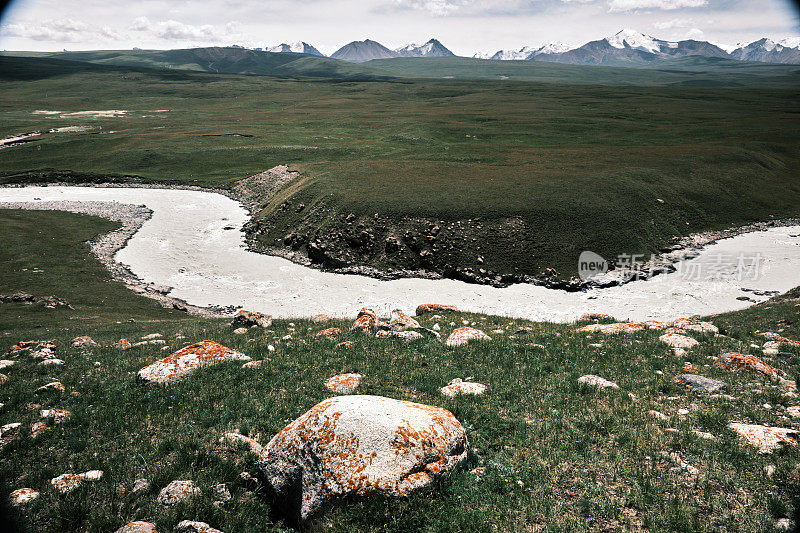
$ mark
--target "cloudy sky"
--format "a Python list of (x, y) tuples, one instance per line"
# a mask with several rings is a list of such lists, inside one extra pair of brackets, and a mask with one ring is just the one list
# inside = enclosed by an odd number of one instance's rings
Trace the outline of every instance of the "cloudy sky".
[(329, 54), (351, 40), (375, 39), (392, 48), (436, 37), (457, 54), (463, 55), (561, 41), (575, 46), (613, 34), (625, 27), (666, 39), (694, 38), (725, 44), (748, 42), (766, 36), (777, 39), (800, 34), (798, 12), (790, 0), (265, 0), (248, 2), (241, 0), (131, 0), (123, 2), (104, 0), (16, 0), (5, 10), (0, 26), (0, 49), (25, 50), (164, 48), (238, 44), (259, 47), (303, 40)]

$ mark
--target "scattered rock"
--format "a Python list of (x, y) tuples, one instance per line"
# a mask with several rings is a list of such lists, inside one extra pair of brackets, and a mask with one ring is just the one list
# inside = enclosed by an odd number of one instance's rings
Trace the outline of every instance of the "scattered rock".
[(600, 313), (584, 313), (579, 319), (579, 321), (600, 321), (604, 320), (609, 321), (615, 321), (614, 317), (608, 314)]
[(462, 381), (460, 378), (455, 378), (446, 386), (441, 388), (440, 391), (443, 395), (450, 397), (454, 397), (459, 394), (480, 395), (484, 393), (486, 389), (486, 385), (478, 383)]
[(338, 343), (336, 346), (337, 348), (350, 349), (355, 345), (352, 341), (343, 341), (345, 342)]
[(210, 526), (208, 523), (203, 522), (184, 520), (177, 524), (174, 529), (174, 533), (223, 533), (223, 532)]
[(655, 418), (662, 421), (669, 421), (670, 417), (658, 411), (654, 410), (650, 410), (648, 413)]
[(192, 481), (182, 480), (177, 480), (171, 482), (159, 492), (157, 499), (159, 504), (163, 507), (167, 508), (172, 507), (193, 497), (200, 495), (200, 491)]
[(163, 335), (159, 333), (152, 333), (141, 337), (141, 340), (151, 340), (158, 339), (163, 337)]
[(390, 334), (391, 337), (398, 338), (402, 340), (407, 343), (410, 343), (421, 340), (425, 337), (421, 333), (417, 331), (410, 330), (408, 331), (392, 331)]
[(696, 339), (677, 333), (665, 333), (659, 337), (659, 340), (670, 346), (676, 353), (680, 350), (681, 352), (692, 348), (695, 346), (700, 344)]
[(780, 349), (781, 343), (777, 341), (768, 341), (764, 343), (762, 351), (765, 355), (776, 355), (780, 353)]
[(795, 525), (793, 521), (788, 518), (781, 518), (776, 521), (775, 526), (776, 531), (781, 533), (785, 532), (787, 533), (795, 531)]
[(212, 341), (205, 340), (179, 350), (164, 358), (140, 370), (137, 376), (137, 380), (144, 383), (168, 383), (186, 376), (198, 368), (233, 360), (249, 361), (250, 357)]
[(138, 478), (140, 479), (135, 480), (131, 490), (134, 494), (146, 491), (150, 488), (150, 483), (147, 479), (143, 478)]
[(6, 424), (0, 427), (0, 438), (5, 438), (9, 436), (14, 434), (22, 424), (18, 422)]
[(317, 314), (317, 315), (312, 316), (311, 321), (317, 323), (323, 323), (332, 320), (332, 318), (327, 315), (323, 314)]
[(233, 333), (239, 335), (247, 333), (248, 329), (244, 327), (240, 327), (233, 330)]
[(696, 476), (699, 472), (697, 468), (684, 461), (677, 452), (661, 452), (662, 455), (668, 458), (673, 462), (692, 476)]
[(52, 359), (45, 359), (38, 364), (43, 365), (57, 365), (55, 366), (66, 364), (63, 360), (55, 358), (50, 358)]
[(728, 387), (727, 383), (702, 376), (694, 374), (683, 374), (675, 377), (676, 381), (684, 384), (693, 388), (707, 392), (711, 392)]
[(619, 389), (619, 387), (616, 383), (595, 375), (585, 375), (578, 378), (578, 382), (584, 384), (601, 388), (606, 388)]
[(265, 360), (254, 360), (256, 361), (251, 361), (247, 362), (242, 365), (242, 368), (255, 368), (263, 366), (266, 362)]
[(52, 382), (38, 388), (35, 392), (42, 392), (54, 390), (63, 392), (66, 390), (64, 385), (59, 382)]
[(468, 444), (463, 427), (450, 412), (442, 408), (375, 396), (342, 396), (322, 401), (279, 432), (260, 455), (259, 466), (275, 498), (284, 502), (288, 509), (299, 510), (300, 519), (305, 520), (322, 511), (324, 505), (336, 499), (373, 493), (389, 496), (405, 496), (415, 490), (431, 484), (434, 479), (449, 472), (466, 459)]
[(456, 312), (458, 311), (457, 307), (451, 305), (439, 304), (422, 304), (417, 307), (415, 312), (416, 316), (420, 316), (424, 314), (433, 312), (436, 313), (446, 311), (451, 311)]
[(43, 431), (47, 428), (46, 422), (42, 421), (38, 421), (31, 425), (30, 433), (32, 438), (36, 437)]
[(418, 321), (402, 311), (401, 309), (394, 309), (391, 313), (389, 324), (391, 328), (396, 330), (409, 329), (416, 329), (421, 327)]
[(0, 384), (7, 382), (9, 379), (7, 375), (0, 373)]
[(55, 357), (56, 344), (52, 341), (43, 341), (38, 343), (32, 351), (31, 355), (36, 358), (46, 359)]
[(71, 412), (63, 409), (54, 408), (52, 409), (45, 409), (40, 411), (41, 418), (52, 418), (55, 424), (61, 423), (71, 417)]
[(65, 493), (72, 491), (84, 482), (93, 482), (98, 481), (103, 477), (103, 472), (99, 470), (92, 470), (79, 474), (63, 474), (51, 480), (51, 484), (58, 492)]
[(215, 504), (223, 504), (228, 502), (233, 498), (225, 483), (217, 484), (215, 488)]
[(731, 423), (727, 426), (749, 443), (759, 448), (759, 453), (769, 453), (777, 449), (784, 444), (793, 446), (797, 445), (796, 437), (798, 433), (792, 429), (740, 423)]
[(759, 372), (773, 378), (779, 378), (788, 379), (788, 374), (771, 366), (753, 355), (737, 353), (723, 353), (715, 362), (716, 365), (727, 370), (732, 371), (746, 370)]
[(476, 340), (488, 341), (492, 338), (480, 330), (470, 327), (459, 327), (452, 332), (445, 342), (445, 345), (449, 347), (457, 347), (465, 345), (471, 341)]
[(351, 328), (350, 332), (359, 332), (367, 335), (371, 335), (373, 330), (378, 327), (378, 321), (376, 313), (372, 309), (366, 308), (362, 308), (359, 312), (356, 320)]
[(610, 334), (632, 333), (649, 329), (664, 329), (665, 325), (663, 323), (655, 321), (648, 321), (644, 322), (622, 322), (606, 324), (591, 324), (580, 328), (576, 331), (583, 332)]
[(788, 344), (792, 346), (800, 346), (800, 341), (789, 339), (778, 334), (773, 332), (764, 332), (759, 334), (760, 335), (769, 339), (772, 341), (777, 342), (781, 344)]
[(336, 340), (342, 333), (341, 329), (336, 327), (332, 327), (334, 328), (329, 328), (319, 331), (317, 334), (318, 337), (324, 337), (331, 340)]
[(688, 318), (682, 318), (675, 320), (672, 324), (673, 327), (679, 328), (688, 331), (693, 331), (701, 333), (717, 334), (719, 331), (717, 327), (711, 323), (700, 320), (698, 316), (693, 316)]
[(263, 446), (258, 443), (255, 439), (235, 432), (227, 432), (220, 439), (221, 443), (225, 442), (234, 443), (245, 443), (251, 451), (259, 455), (263, 449)]
[(87, 336), (80, 336), (72, 339), (71, 344), (72, 347), (90, 347), (97, 346), (97, 344), (91, 337)]
[(800, 418), (800, 406), (791, 406), (786, 408), (787, 414), (792, 417)]
[(0, 369), (4, 369), (9, 367), (15, 364), (16, 362), (17, 361), (9, 360), (0, 360)]
[(21, 488), (17, 489), (10, 493), (9, 497), (10, 501), (13, 506), (21, 506), (26, 504), (38, 498), (39, 494), (40, 493), (30, 488)]
[(270, 316), (258, 312), (243, 310), (239, 310), (231, 323), (231, 327), (236, 328), (243, 327), (248, 328), (253, 326), (257, 326), (263, 328), (268, 328), (272, 325), (272, 320)]
[(157, 533), (155, 525), (149, 522), (141, 521), (134, 521), (136, 522), (131, 522), (122, 527), (118, 529), (115, 533)]
[(363, 376), (359, 373), (344, 373), (332, 377), (325, 381), (325, 386), (330, 390), (339, 394), (350, 394), (356, 390)]
[(712, 434), (708, 432), (704, 432), (693, 428), (692, 432), (695, 436), (708, 440), (716, 440), (716, 437)]

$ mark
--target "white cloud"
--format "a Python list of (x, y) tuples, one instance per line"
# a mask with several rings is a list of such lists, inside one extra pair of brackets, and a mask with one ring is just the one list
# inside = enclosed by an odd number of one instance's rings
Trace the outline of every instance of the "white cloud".
[(100, 28), (92, 27), (81, 21), (66, 18), (55, 20), (46, 20), (40, 23), (18, 23), (7, 24), (0, 27), (3, 34), (8, 36), (29, 39), (33, 41), (56, 42), (74, 43), (84, 41), (88, 35), (105, 40), (114, 40), (120, 37), (118, 33), (111, 28), (105, 26)]
[(645, 9), (649, 9), (672, 10), (684, 8), (692, 8), (701, 7), (707, 5), (707, 0), (609, 0), (608, 4), (609, 8), (609, 12), (621, 12)]
[(442, 16), (450, 14), (471, 3), (469, 0), (394, 0), (397, 5), (417, 10), (427, 11), (434, 15)]
[(699, 40), (703, 40), (705, 33), (701, 29), (697, 28), (692, 28), (687, 31), (684, 37), (686, 39)]
[(137, 32), (148, 33), (155, 37), (166, 40), (175, 41), (215, 42), (230, 38), (237, 34), (238, 22), (229, 22), (220, 30), (211, 24), (197, 25), (186, 24), (175, 20), (169, 20), (153, 23), (147, 17), (141, 16), (132, 21), (130, 29)]
[(672, 20), (656, 22), (652, 24), (653, 27), (661, 30), (679, 28), (689, 28), (694, 27), (695, 23), (693, 19), (683, 19), (677, 18)]

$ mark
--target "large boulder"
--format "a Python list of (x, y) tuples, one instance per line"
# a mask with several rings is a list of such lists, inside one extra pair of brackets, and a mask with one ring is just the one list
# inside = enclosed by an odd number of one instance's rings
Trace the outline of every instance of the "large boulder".
[(404, 312), (400, 309), (394, 309), (391, 313), (389, 324), (391, 328), (396, 330), (411, 329), (416, 329), (421, 327), (418, 321)]
[(168, 383), (186, 376), (198, 368), (232, 360), (250, 361), (250, 357), (212, 341), (204, 340), (179, 350), (164, 358), (140, 370), (136, 379), (144, 383)]
[(362, 308), (359, 312), (356, 320), (351, 328), (351, 333), (354, 332), (370, 335), (374, 329), (378, 327), (379, 321), (377, 315), (374, 310), (367, 308)]
[(732, 422), (727, 426), (738, 435), (750, 444), (757, 447), (760, 453), (770, 453), (784, 445), (797, 446), (797, 442), (798, 431), (789, 428), (771, 427), (761, 425)]
[(284, 504), (286, 512), (304, 521), (323, 510), (326, 504), (341, 498), (372, 493), (388, 496), (404, 496), (433, 482), (436, 478), (449, 472), (467, 458), (468, 443), (464, 429), (459, 421), (447, 410), (437, 407), (375, 396), (355, 395), (337, 397), (321, 402), (280, 431), (266, 446), (259, 459), (259, 467), (276, 500)]

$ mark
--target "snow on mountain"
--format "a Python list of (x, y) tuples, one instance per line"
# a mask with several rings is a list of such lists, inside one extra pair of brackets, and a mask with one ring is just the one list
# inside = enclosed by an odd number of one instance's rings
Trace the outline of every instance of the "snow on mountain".
[(785, 48), (800, 49), (800, 37), (788, 37), (778, 41), (778, 45), (785, 47)]
[(313, 55), (323, 57), (325, 56), (313, 46), (304, 42), (295, 42), (297, 43), (290, 44), (282, 43), (276, 46), (264, 48), (266, 51), (276, 53), (292, 53)]
[(497, 60), (527, 60), (538, 49), (528, 46), (526, 46), (518, 50), (500, 50), (490, 57), (490, 59)]
[(613, 36), (604, 38), (612, 47), (620, 49), (626, 48), (626, 45), (631, 48), (646, 51), (652, 53), (660, 53), (661, 47), (654, 38), (631, 29), (624, 29)]
[(555, 54), (564, 52), (569, 51), (572, 47), (562, 42), (557, 41), (549, 43), (542, 46), (536, 50), (536, 54)]
[(447, 57), (455, 55), (439, 41), (435, 39), (431, 39), (423, 45), (418, 45), (414, 43), (409, 44), (394, 51), (401, 57)]

